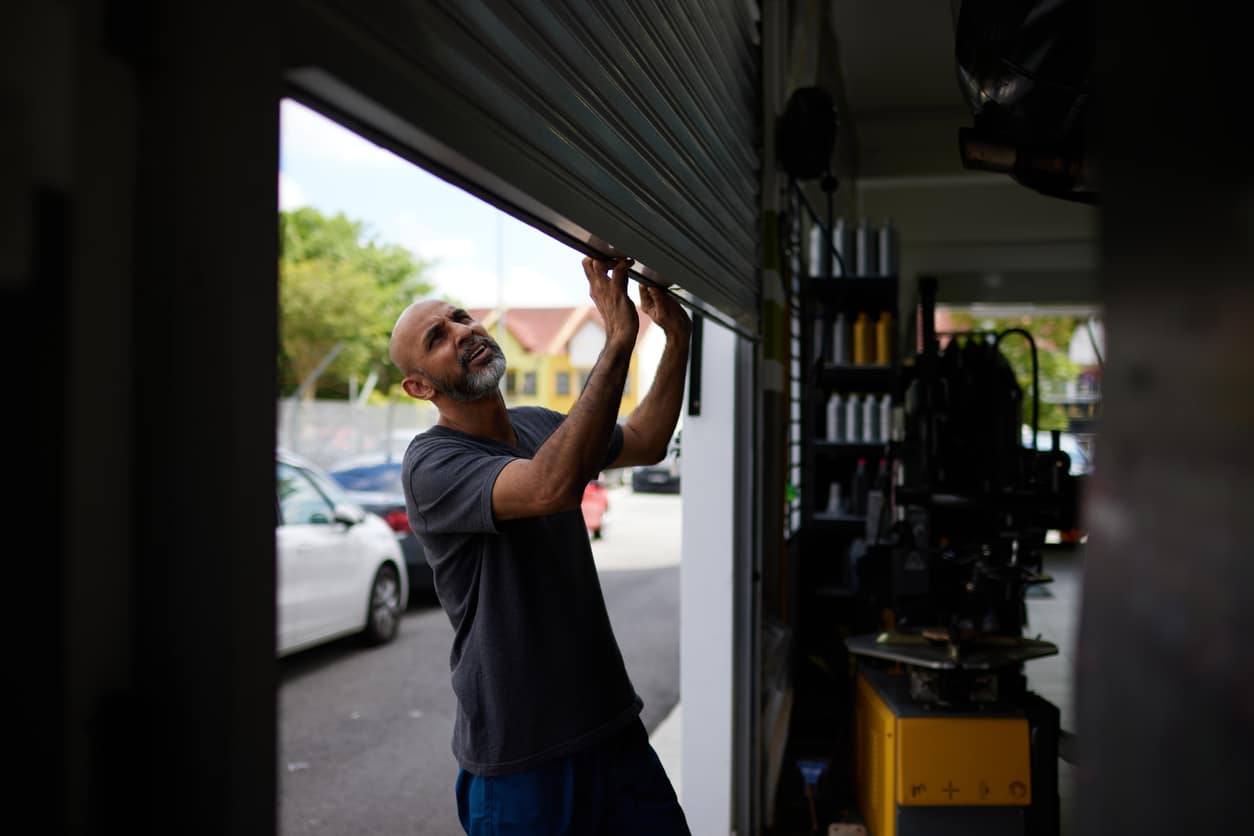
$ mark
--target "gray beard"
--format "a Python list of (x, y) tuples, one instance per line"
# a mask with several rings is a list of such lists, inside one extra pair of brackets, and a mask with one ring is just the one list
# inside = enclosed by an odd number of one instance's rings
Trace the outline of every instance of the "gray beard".
[(489, 365), (478, 371), (472, 372), (468, 371), (461, 385), (446, 385), (445, 394), (454, 400), (468, 402), (481, 400), (496, 392), (501, 378), (506, 370), (506, 362), (503, 356), (498, 354)]
[(458, 357), (464, 372), (463, 382), (456, 384), (446, 380), (436, 382), (442, 393), (454, 400), (462, 402), (471, 402), (481, 400), (495, 393), (506, 370), (506, 361), (496, 341), (480, 339), (470, 347), (471, 351), (480, 344), (486, 344), (494, 354), (492, 361), (481, 370), (471, 371), (464, 357)]

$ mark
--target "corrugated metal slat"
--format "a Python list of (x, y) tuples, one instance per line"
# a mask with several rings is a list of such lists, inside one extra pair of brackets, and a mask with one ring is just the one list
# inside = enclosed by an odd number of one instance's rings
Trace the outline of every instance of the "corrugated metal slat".
[(755, 334), (758, 326), (760, 116), (756, 25), (744, 0), (480, 0), (294, 0), (288, 70), (298, 97), (426, 164), (549, 232), (585, 249), (605, 251), (606, 244), (636, 257), (647, 278), (675, 284)]

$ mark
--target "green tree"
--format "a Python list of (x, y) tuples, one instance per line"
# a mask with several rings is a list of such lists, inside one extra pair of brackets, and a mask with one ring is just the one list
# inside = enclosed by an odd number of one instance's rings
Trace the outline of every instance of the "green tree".
[[(1076, 318), (1064, 316), (1046, 316), (1007, 318), (976, 318), (968, 313), (951, 310), (950, 317), (954, 330), (961, 331), (973, 330), (1001, 332), (1013, 328), (1023, 329), (1031, 334), (1036, 344), (1039, 379), (1043, 397), (1040, 403), (1039, 430), (1067, 430), (1068, 420), (1062, 404), (1046, 402), (1045, 398), (1065, 392), (1066, 385), (1078, 377), (1078, 368), (1069, 359), (1070, 340), (1077, 326)], [(1001, 341), (1000, 348), (1014, 369), (1016, 377), (1024, 393), (1023, 410), (1023, 424), (1031, 426), (1033, 401), (1031, 347), (1022, 335), (1008, 335)]]
[(310, 207), (280, 212), (280, 318), (279, 377), (281, 393), (290, 395), (338, 344), (340, 350), (318, 379), (316, 392), (325, 396), (345, 397), (351, 375), (364, 376), (373, 370), (379, 372), (382, 391), (386, 391), (394, 374), (386, 353), (389, 332), (404, 306), (433, 289), (423, 276), (430, 265), (399, 245), (378, 242), (362, 224), (339, 213), (330, 217)]

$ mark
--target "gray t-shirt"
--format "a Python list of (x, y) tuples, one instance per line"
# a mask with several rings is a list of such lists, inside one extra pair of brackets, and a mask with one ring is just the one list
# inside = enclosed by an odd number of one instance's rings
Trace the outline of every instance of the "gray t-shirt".
[[(404, 459), (404, 485), (410, 525), (423, 545), (434, 573), (435, 589), (455, 631), (450, 658), (453, 689), (459, 702), (451, 747), (462, 768), (476, 775), (498, 775), (527, 769), (599, 742), (638, 716), (643, 704), (629, 680), (607, 613), (581, 510), (500, 522), (493, 516), (491, 497), (496, 476), (512, 459), (530, 458), (565, 418), (559, 413), (531, 406), (508, 410), (519, 445), (515, 447), (436, 425), (412, 440)], [(616, 426), (602, 468), (617, 458), (622, 446), (622, 429)]]

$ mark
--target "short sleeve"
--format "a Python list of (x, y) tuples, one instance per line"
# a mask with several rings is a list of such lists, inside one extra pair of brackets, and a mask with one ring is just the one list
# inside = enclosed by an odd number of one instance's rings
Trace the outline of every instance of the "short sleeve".
[(616, 424), (613, 430), (606, 456), (600, 466), (599, 470), (603, 470), (610, 466), (619, 456), (621, 453), (624, 441), (622, 425)]
[[(530, 421), (535, 421), (542, 438), (546, 440), (548, 436), (559, 427), (566, 418), (565, 414), (541, 407), (525, 407), (518, 410), (521, 416)], [(615, 423), (607, 448), (606, 454), (599, 464), (598, 472), (605, 470), (618, 458), (621, 453), (624, 439), (621, 425)]]
[(502, 469), (516, 457), (508, 455), (493, 455), (454, 439), (432, 439), (415, 450), (405, 487), (410, 513), (410, 522), (415, 531), (430, 534), (467, 533), (497, 533), (492, 507), (492, 493), (495, 482)]

